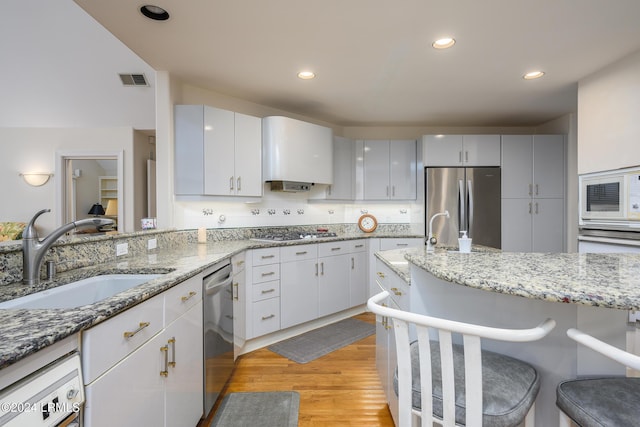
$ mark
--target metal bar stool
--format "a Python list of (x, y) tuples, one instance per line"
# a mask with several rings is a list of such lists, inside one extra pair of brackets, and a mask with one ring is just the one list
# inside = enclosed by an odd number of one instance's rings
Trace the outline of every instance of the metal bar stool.
[[(604, 426), (637, 426), (640, 422), (640, 378), (616, 377), (598, 377), (562, 381), (557, 387), (556, 394), (557, 398), (556, 404), (560, 410), (560, 427), (568, 427), (572, 425), (572, 421), (581, 427)], [(633, 369), (640, 369), (640, 357), (619, 349), (578, 330), (572, 328), (567, 331), (568, 336), (579, 343), (623, 365)]]
[[(504, 341), (525, 342), (539, 340), (548, 334), (555, 326), (555, 320), (549, 319), (532, 329), (504, 329), (488, 327), (436, 318), (386, 307), (380, 304), (390, 295), (385, 291), (369, 298), (368, 309), (381, 316), (392, 318), (396, 341), (397, 361), (397, 392), (399, 399), (399, 427), (411, 427), (416, 417), (421, 417), (421, 427), (431, 427), (434, 422), (446, 427), (463, 425), (467, 427), (482, 426), (503, 427), (520, 425), (524, 419), (526, 427), (534, 425), (535, 400), (540, 386), (540, 376), (531, 365), (511, 357), (481, 349), (481, 338)], [(410, 342), (409, 325), (415, 326), (418, 341)], [(453, 333), (462, 335), (462, 344), (454, 344)], [(438, 341), (430, 341), (430, 331), (437, 332)]]

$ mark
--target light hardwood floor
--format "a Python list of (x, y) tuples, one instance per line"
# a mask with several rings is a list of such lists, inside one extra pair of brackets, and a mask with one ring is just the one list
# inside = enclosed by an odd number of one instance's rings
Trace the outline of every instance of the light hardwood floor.
[[(300, 393), (299, 427), (334, 426), (392, 427), (394, 426), (377, 373), (375, 363), (375, 334), (306, 364), (298, 364), (264, 348), (239, 357), (234, 372), (223, 394), (234, 392), (263, 391), (283, 391), (294, 390)], [(371, 313), (365, 313), (354, 317), (375, 324), (375, 316)], [(200, 423), (198, 427), (208, 427), (221, 397), (209, 418)]]

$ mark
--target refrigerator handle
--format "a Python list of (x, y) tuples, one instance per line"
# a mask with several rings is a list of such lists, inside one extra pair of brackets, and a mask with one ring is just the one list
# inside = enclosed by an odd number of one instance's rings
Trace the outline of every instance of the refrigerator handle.
[(456, 231), (465, 229), (466, 223), (466, 218), (465, 197), (464, 184), (463, 180), (458, 180), (459, 188), (459, 194), (458, 192), (459, 202), (458, 218), (459, 230)]
[(468, 232), (468, 236), (471, 237), (471, 231), (473, 228), (473, 213), (474, 209), (472, 180), (468, 180), (467, 182), (468, 206), (468, 226), (467, 228)]

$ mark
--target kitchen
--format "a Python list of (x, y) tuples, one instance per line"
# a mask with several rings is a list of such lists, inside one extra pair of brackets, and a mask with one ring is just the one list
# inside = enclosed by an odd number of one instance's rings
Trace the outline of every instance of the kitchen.
[[(543, 125), (518, 129), (521, 133), (563, 133), (568, 135), (569, 151), (578, 154), (568, 156), (568, 180), (575, 179), (575, 183), (568, 182), (567, 199), (576, 201), (567, 208), (567, 249), (575, 248), (577, 232), (576, 222), (577, 196), (571, 189), (577, 187), (577, 173), (628, 166), (637, 163), (637, 147), (631, 142), (637, 133), (632, 123), (622, 123), (615, 138), (609, 132), (610, 123), (617, 123), (634, 109), (634, 104), (626, 97), (612, 101), (602, 93), (622, 91), (628, 94), (634, 91), (628, 87), (633, 80), (638, 61), (636, 54), (630, 56), (581, 81), (579, 87), (578, 120), (573, 116), (549, 122)], [(194, 228), (204, 226), (214, 228), (232, 227), (237, 213), (245, 215), (237, 221), (258, 225), (277, 225), (287, 223), (354, 224), (364, 208), (391, 223), (409, 224), (421, 232), (424, 225), (419, 203), (398, 203), (326, 204), (308, 203), (306, 198), (279, 196), (273, 198), (266, 196), (260, 203), (247, 205), (232, 201), (213, 202), (208, 200), (173, 200), (170, 191), (161, 193), (164, 199), (158, 199), (158, 216), (161, 227)], [(167, 87), (177, 85), (182, 102), (193, 104), (211, 104), (235, 111), (234, 106), (239, 105), (244, 113), (262, 116), (273, 114), (273, 110), (268, 111), (250, 103), (228, 97), (187, 84), (177, 83), (169, 76), (161, 72), (155, 77), (158, 81), (158, 97), (168, 96)], [(406, 128), (394, 126), (365, 129), (358, 127), (345, 127), (343, 135), (356, 139), (391, 139), (414, 138), (424, 134), (453, 132), (450, 127), (439, 127), (434, 125), (425, 129)], [(155, 128), (159, 170), (172, 170), (168, 140), (171, 134), (169, 115), (173, 102), (159, 103), (157, 124), (133, 126), (142, 129)], [(31, 196), (23, 203), (8, 207), (7, 216), (14, 216), (13, 209), (24, 209), (16, 219), (27, 219), (44, 205), (55, 206), (55, 197), (50, 186), (26, 189)], [(28, 149), (30, 153), (48, 145), (37, 141), (47, 140), (46, 135), (35, 136), (32, 129), (29, 136), (17, 129), (6, 129), (14, 126), (31, 127), (22, 121), (2, 126), (3, 139), (36, 144)], [(11, 159), (2, 169), (7, 172), (6, 182), (17, 188), (25, 188), (16, 173), (34, 166), (26, 163), (16, 144), (17, 157), (23, 159), (18, 167)], [(38, 155), (42, 170), (51, 170), (55, 149), (45, 148)], [(172, 176), (165, 174), (158, 179), (158, 188), (172, 188)], [(73, 138), (66, 134), (56, 139), (77, 140), (78, 147), (89, 137), (85, 134)], [(89, 126), (105, 126), (108, 116), (103, 120), (87, 120)], [(500, 126), (482, 130), (487, 133), (504, 133)], [(467, 128), (454, 133), (474, 133), (478, 128)], [(215, 215), (202, 215), (202, 209), (211, 208)], [(621, 151), (630, 154), (623, 158), (615, 154)], [(610, 148), (605, 154), (600, 148), (603, 144)], [(51, 219), (47, 225), (53, 230), (55, 222)], [(228, 222), (219, 224), (222, 213)], [(251, 213), (251, 209), (260, 209), (258, 216)], [(269, 215), (269, 209), (277, 210), (273, 215)], [(93, 132), (92, 139), (102, 132)], [(106, 140), (100, 147), (108, 147)], [(603, 108), (605, 100), (611, 103)], [(305, 214), (298, 214), (299, 208)]]

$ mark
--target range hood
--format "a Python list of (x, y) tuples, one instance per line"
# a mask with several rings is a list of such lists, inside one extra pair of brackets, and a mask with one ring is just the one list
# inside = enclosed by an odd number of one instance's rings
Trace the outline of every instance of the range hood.
[(332, 184), (333, 176), (333, 136), (331, 128), (317, 125), (281, 116), (264, 117), (262, 123), (263, 181), (271, 183), (271, 191), (281, 191), (292, 192), (309, 191), (313, 184)]
[(290, 181), (282, 181), (276, 180), (274, 181), (270, 181), (271, 191), (290, 192), (304, 192), (309, 191), (313, 183), (298, 182)]

